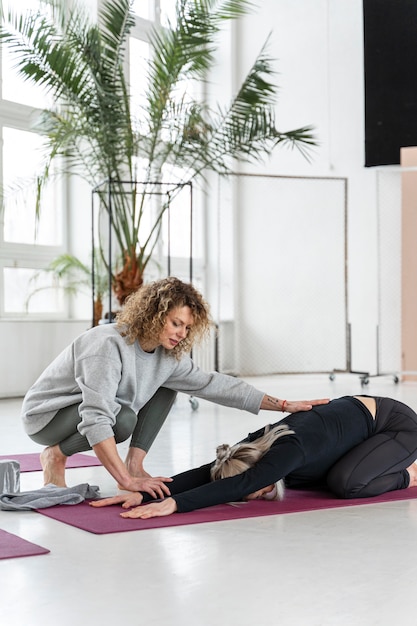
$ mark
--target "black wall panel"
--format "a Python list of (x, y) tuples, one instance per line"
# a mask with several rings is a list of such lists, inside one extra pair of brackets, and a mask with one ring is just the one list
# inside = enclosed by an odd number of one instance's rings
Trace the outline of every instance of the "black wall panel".
[(417, 0), (363, 0), (364, 34), (365, 104), (365, 166), (398, 164), (400, 160), (400, 147), (417, 146)]

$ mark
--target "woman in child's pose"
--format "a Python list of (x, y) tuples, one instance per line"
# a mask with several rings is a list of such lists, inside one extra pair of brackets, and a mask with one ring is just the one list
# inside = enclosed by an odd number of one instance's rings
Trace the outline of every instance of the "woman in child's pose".
[(288, 416), (277, 423), (259, 430), (232, 447), (223, 445), (217, 448), (217, 459), (213, 462), (174, 476), (170, 485), (171, 496), (160, 502), (137, 506), (150, 498), (140, 493), (124, 494), (90, 503), (97, 507), (120, 503), (125, 508), (136, 507), (122, 513), (122, 517), (143, 518), (168, 515), (177, 512), (184, 512), (241, 499), (276, 498), (277, 482), (283, 480), (288, 488), (327, 485), (333, 493), (342, 498), (357, 498), (375, 496), (388, 491), (417, 486), (417, 465), (413, 463), (417, 458), (417, 414), (409, 407), (394, 399), (364, 396), (347, 396), (316, 407), (309, 411)]

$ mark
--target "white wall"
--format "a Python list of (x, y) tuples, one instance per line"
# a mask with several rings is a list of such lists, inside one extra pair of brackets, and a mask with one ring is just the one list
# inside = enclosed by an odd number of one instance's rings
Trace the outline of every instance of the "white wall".
[(18, 397), (24, 395), (50, 361), (79, 334), (88, 329), (90, 322), (80, 320), (63, 322), (55, 321), (1, 321), (0, 326), (0, 341), (2, 356), (0, 363), (0, 397)]
[[(376, 337), (378, 317), (377, 215), (376, 198), (377, 174), (375, 168), (364, 168), (364, 88), (362, 0), (262, 0), (257, 12), (241, 21), (230, 36), (229, 49), (235, 50), (235, 63), (240, 80), (270, 33), (269, 53), (275, 60), (279, 98), (276, 111), (278, 128), (283, 131), (307, 125), (314, 125), (318, 144), (309, 163), (298, 152), (279, 147), (265, 164), (241, 166), (241, 172), (296, 176), (332, 176), (348, 178), (348, 321), (351, 326), (352, 351), (351, 366), (353, 370), (375, 372), (377, 365)], [(266, 195), (261, 198), (257, 207), (249, 206), (241, 196), (235, 210), (234, 232), (230, 234), (230, 246), (249, 253), (251, 240), (235, 240), (240, 235), (239, 223), (255, 210), (262, 221), (262, 206), (274, 201)], [(237, 305), (253, 308), (252, 295), (239, 280), (239, 257), (235, 255), (234, 279), (235, 291), (235, 315)], [(276, 296), (271, 305), (283, 316), (283, 295), (279, 287), (279, 275), (271, 276), (271, 272), (261, 272), (252, 264), (267, 291), (274, 284)], [(213, 69), (211, 80), (213, 92), (217, 98), (223, 89), (217, 77), (225, 78), (227, 46), (217, 68)], [(272, 223), (270, 214), (264, 228), (277, 232), (276, 247), (284, 236), (279, 223)], [(303, 254), (303, 242), (299, 241), (296, 253), (296, 262), (301, 265), (309, 261)], [(228, 90), (235, 82), (230, 68)], [(287, 309), (286, 315), (297, 316), (297, 311)], [(209, 261), (210, 267), (216, 266), (213, 254)], [(244, 337), (237, 336), (237, 342), (245, 341)], [(328, 226), (329, 242), (333, 234)], [(326, 223), (317, 225), (321, 232)], [(212, 293), (216, 293), (216, 286), (211, 284)], [(223, 267), (216, 274), (222, 276)], [(274, 332), (270, 327), (265, 334)]]

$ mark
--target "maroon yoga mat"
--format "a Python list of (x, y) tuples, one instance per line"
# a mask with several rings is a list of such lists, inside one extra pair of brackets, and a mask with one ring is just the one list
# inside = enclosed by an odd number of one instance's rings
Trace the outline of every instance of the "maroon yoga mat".
[(38, 545), (30, 542), (19, 537), (4, 530), (0, 530), (0, 559), (14, 558), (19, 557), (32, 556), (46, 554), (50, 552), (49, 550)]
[[(29, 453), (27, 454), (0, 455), (0, 460), (17, 460), (20, 464), (20, 472), (26, 472), (41, 471), (42, 469), (40, 462), (39, 453)], [(100, 461), (96, 457), (85, 454), (75, 454), (68, 458), (66, 465), (67, 469), (85, 467), (100, 465)]]
[(351, 499), (347, 500), (335, 498), (329, 493), (323, 491), (303, 490), (286, 490), (284, 501), (280, 502), (262, 500), (219, 505), (187, 513), (178, 513), (165, 517), (144, 520), (140, 519), (126, 519), (119, 516), (123, 509), (119, 506), (114, 506), (99, 508), (94, 508), (86, 502), (71, 506), (57, 506), (37, 511), (48, 517), (96, 534), (102, 534), (176, 526), (256, 517), (318, 510), (405, 500), (417, 498), (417, 486), (415, 488), (391, 492), (372, 498)]

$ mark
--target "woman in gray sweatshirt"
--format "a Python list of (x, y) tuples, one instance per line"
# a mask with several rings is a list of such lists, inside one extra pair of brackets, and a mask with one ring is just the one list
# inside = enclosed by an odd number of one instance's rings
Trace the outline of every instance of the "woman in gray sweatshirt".
[[(257, 414), (260, 409), (293, 412), (311, 409), (313, 405), (327, 403), (328, 399), (308, 401), (285, 401), (266, 394), (240, 379), (215, 372), (206, 373), (198, 368), (189, 355), (192, 346), (209, 331), (211, 324), (209, 308), (201, 295), (192, 285), (172, 277), (148, 283), (130, 297), (117, 317), (117, 324), (106, 324), (92, 328), (75, 339), (45, 370), (28, 391), (23, 401), (22, 416), (25, 431), (34, 442), (47, 446), (41, 455), (45, 483), (64, 487), (66, 458), (73, 454), (93, 449), (98, 458), (123, 490), (144, 491), (155, 497), (169, 495), (169, 477), (150, 477), (143, 468), (143, 461), (172, 406), (178, 391), (221, 404)], [(125, 463), (119, 456), (116, 445), (131, 436), (130, 447)]]

